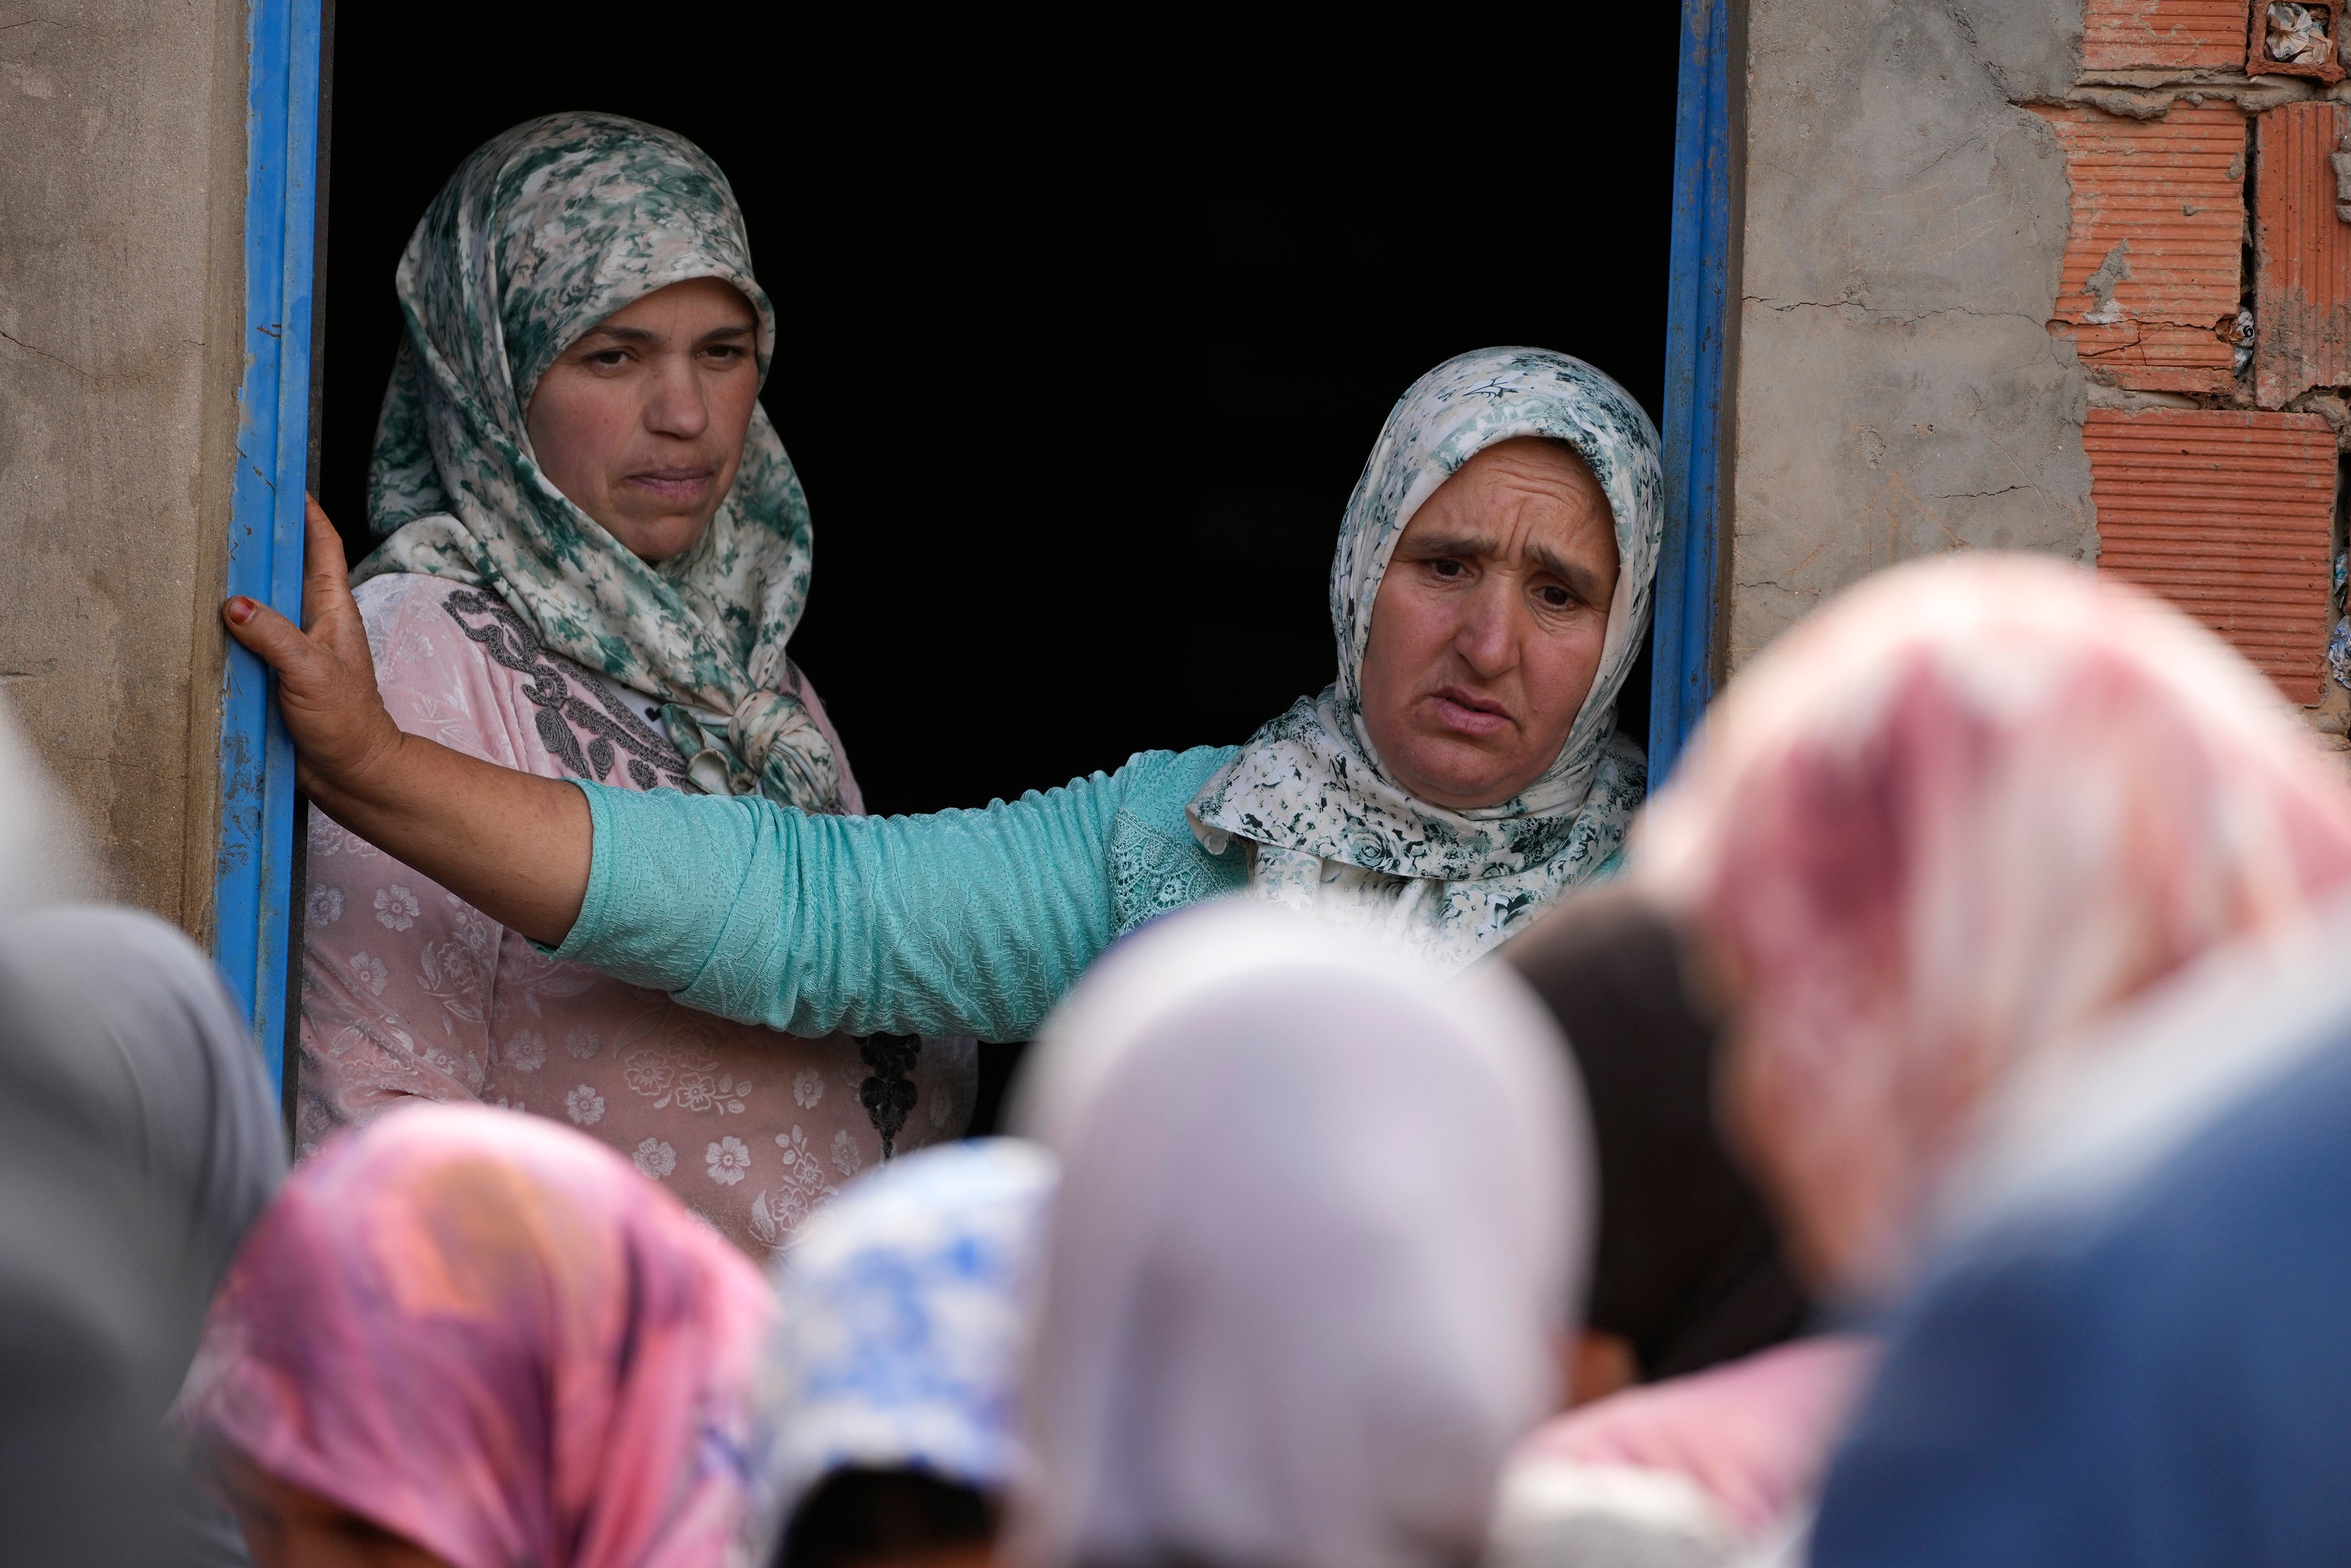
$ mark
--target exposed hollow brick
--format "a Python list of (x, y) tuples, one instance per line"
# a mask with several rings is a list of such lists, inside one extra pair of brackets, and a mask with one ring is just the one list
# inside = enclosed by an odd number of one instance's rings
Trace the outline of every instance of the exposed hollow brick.
[(2241, 70), (2246, 59), (2250, 15), (2248, 0), (2088, 0), (2085, 12), (2082, 68), (2090, 71), (2150, 68)]
[(2314, 101), (2275, 109), (2258, 117), (2255, 125), (2257, 175), (2255, 183), (2256, 340), (2253, 368), (2256, 401), (2266, 407), (2279, 407), (2312, 387), (2351, 384), (2351, 225), (2336, 214), (2336, 180), (2330, 158), (2351, 126), (2351, 109), (2331, 102)]
[(2318, 703), (2332, 606), (2332, 542), (2337, 464), (2334, 430), (2317, 414), (2233, 410), (2154, 410), (2135, 413), (2093, 408), (2084, 429), (2099, 539), (2098, 570), (2151, 589), (2218, 632), (2271, 677), (2289, 700), (2306, 706)]
[(2233, 103), (2215, 100), (2198, 106), (2179, 101), (2163, 119), (2137, 121), (2074, 105), (2042, 109), (2064, 150), (2071, 189), (2071, 225), (2050, 330), (2073, 339), (2084, 364), (2106, 382), (2140, 390), (2222, 393), (2235, 390), (2233, 347), (2219, 334), (2234, 321), (2241, 296), (2245, 118)]

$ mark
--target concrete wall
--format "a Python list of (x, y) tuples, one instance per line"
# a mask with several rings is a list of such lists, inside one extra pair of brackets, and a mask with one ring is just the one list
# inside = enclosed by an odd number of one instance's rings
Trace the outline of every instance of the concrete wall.
[(214, 612), (223, 581), (241, 311), (245, 5), (214, 0), (0, 0), (0, 695), (83, 818), (104, 894), (144, 905), (207, 936), (215, 815), (220, 634)]
[(1880, 0), (1750, 0), (1745, 212), (1727, 637), (1731, 669), (1839, 588), (1896, 560), (1962, 547), (2041, 549), (2088, 559), (2096, 550), (2089, 469), (2081, 441), (2089, 392), (2072, 344), (2048, 331), (2069, 229), (2065, 159), (2048, 123), (2022, 102), (2063, 100), (2078, 72), (2082, 0), (1994, 0), (1907, 5)]

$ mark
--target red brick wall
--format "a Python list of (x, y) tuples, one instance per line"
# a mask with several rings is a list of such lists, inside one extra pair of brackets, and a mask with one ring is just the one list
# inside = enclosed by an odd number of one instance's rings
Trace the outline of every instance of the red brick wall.
[[(2160, 591), (2229, 639), (2298, 704), (2317, 705), (2325, 695), (2325, 649), (2335, 613), (2333, 581), (2340, 448), (2351, 441), (2351, 227), (2337, 213), (2334, 156), (2351, 130), (2351, 107), (2330, 99), (2328, 80), (2277, 73), (2246, 74), (2254, 0), (2088, 0), (2081, 79), (2064, 105), (2036, 106), (2055, 131), (2071, 184), (2071, 229), (2049, 330), (2072, 341), (2099, 394), (2085, 431), (2100, 540), (2099, 568)], [(2252, 351), (2241, 370), (2234, 332), (2242, 306), (2252, 310)]]
[(2064, 149), (2072, 194), (2072, 222), (2051, 329), (2074, 338), (2084, 361), (2108, 371), (2119, 384), (2147, 390), (2224, 393), (2233, 391), (2233, 348), (2217, 333), (2234, 319), (2241, 294), (2246, 119), (2233, 103), (2210, 102), (2199, 107), (2178, 103), (2162, 120), (2140, 121), (2075, 106), (2044, 111)]
[(2331, 157), (2351, 127), (2351, 109), (2324, 101), (2284, 105), (2257, 117), (2257, 196), (2255, 226), (2257, 344), (2253, 365), (2255, 402), (2265, 407), (2280, 407), (2314, 387), (2351, 384), (2351, 226), (2338, 215)]
[(2089, 73), (2155, 68), (2237, 70), (2244, 65), (2249, 12), (2245, 0), (2092, 0), (2085, 9), (2083, 68)]
[(2099, 568), (2160, 592), (2220, 632), (2272, 677), (2291, 700), (2309, 706), (2319, 702), (2329, 624), (2336, 463), (2335, 432), (2319, 414), (2231, 410), (2149, 410), (2135, 413), (2093, 408), (2085, 427), (2101, 544)]

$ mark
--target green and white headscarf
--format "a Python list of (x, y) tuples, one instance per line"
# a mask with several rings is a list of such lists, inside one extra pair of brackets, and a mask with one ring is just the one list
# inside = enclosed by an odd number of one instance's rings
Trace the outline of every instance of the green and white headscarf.
[[(1190, 806), (1195, 831), (1214, 853), (1237, 838), (1255, 843), (1252, 891), (1336, 920), (1380, 927), (1442, 965), (1466, 964), (1611, 859), (1646, 792), (1643, 748), (1615, 730), (1615, 701), (1646, 637), (1664, 512), (1658, 436), (1645, 412), (1617, 382), (1580, 360), (1543, 350), (1500, 347), (1460, 356), (1434, 369), (1407, 390), (1387, 419), (1343, 517), (1329, 597), (1338, 655), (1338, 682), (1258, 731)], [(1556, 761), (1520, 796), (1501, 805), (1458, 812), (1413, 798), (1383, 769), (1363, 723), (1359, 678), (1377, 592), (1397, 542), (1416, 513), (1442, 483), (1481, 450), (1519, 436), (1557, 439), (1573, 447), (1595, 476), (1613, 510), (1620, 568), (1594, 681)]]
[(723, 172), (684, 137), (614, 115), (574, 112), (528, 121), (489, 141), (465, 160), (422, 218), (398, 267), (397, 289), (407, 328), (381, 415), (370, 482), (370, 524), (385, 539), (353, 576), (420, 572), (490, 589), (524, 619), (546, 647), (664, 703), (664, 722), (700, 788), (828, 811), (841, 809), (841, 773), (830, 745), (797, 695), (785, 647), (802, 611), (811, 567), (811, 526), (802, 489), (765, 410), (755, 410), (734, 486), (698, 544), (656, 567), (637, 558), (559, 490), (534, 460), (525, 414), (538, 378), (580, 338), (610, 315), (672, 283), (715, 277), (739, 289), (756, 310), (758, 371), (764, 382), (776, 342), (773, 308), (753, 276), (742, 216)]

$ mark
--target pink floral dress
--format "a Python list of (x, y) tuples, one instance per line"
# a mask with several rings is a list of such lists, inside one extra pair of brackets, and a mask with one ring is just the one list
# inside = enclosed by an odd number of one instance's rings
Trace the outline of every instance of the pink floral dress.
[[(315, 810), (308, 842), (297, 1134), (304, 1155), (330, 1133), (414, 1099), (495, 1103), (563, 1120), (618, 1149), (756, 1259), (768, 1255), (848, 1177), (892, 1154), (960, 1135), (971, 1111), (977, 1062), (972, 1042), (887, 1036), (802, 1039), (706, 1015), (584, 966), (558, 960)], [(547, 651), (496, 594), (440, 578), (398, 573), (374, 578), (356, 590), (384, 699), (402, 728), (509, 768), (643, 789), (682, 786), (684, 760), (659, 727), (650, 700)], [(795, 669), (798, 693), (841, 755), (820, 704)], [(862, 803), (844, 764), (845, 794), (852, 811)]]

